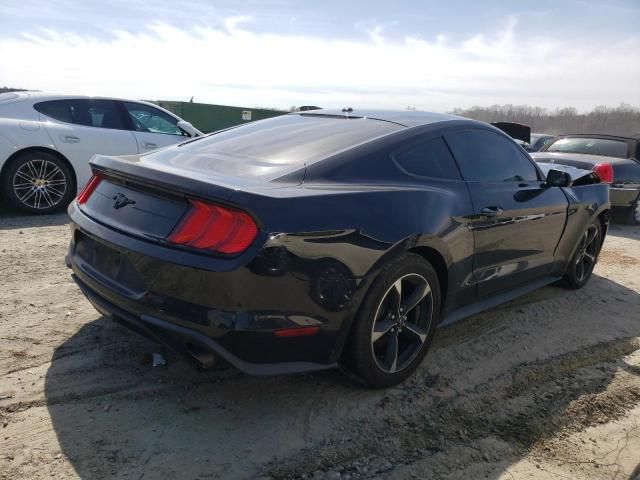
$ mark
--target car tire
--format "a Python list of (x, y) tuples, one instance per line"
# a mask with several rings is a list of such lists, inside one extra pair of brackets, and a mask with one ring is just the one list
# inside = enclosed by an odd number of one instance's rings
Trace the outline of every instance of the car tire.
[(602, 228), (599, 219), (596, 220), (589, 224), (579, 239), (577, 249), (570, 261), (563, 279), (564, 286), (573, 289), (580, 289), (587, 283), (591, 276), (597, 261), (602, 241)]
[(631, 207), (629, 207), (625, 213), (624, 223), (631, 225), (640, 225), (640, 195), (638, 195)]
[(341, 364), (353, 376), (368, 386), (376, 388), (386, 388), (400, 383), (413, 373), (428, 351), (439, 319), (441, 300), (441, 292), (437, 274), (432, 265), (419, 255), (409, 253), (404, 255), (387, 266), (375, 280), (367, 294), (356, 318), (343, 352)]
[(38, 151), (22, 153), (8, 166), (0, 182), (4, 199), (8, 204), (20, 210), (35, 214), (45, 214), (54, 212), (65, 208), (75, 196), (75, 183), (73, 175), (69, 167), (58, 157), (50, 153)]

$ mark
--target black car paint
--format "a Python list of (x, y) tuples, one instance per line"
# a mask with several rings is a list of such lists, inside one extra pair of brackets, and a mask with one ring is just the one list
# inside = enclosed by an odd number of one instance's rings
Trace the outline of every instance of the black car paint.
[[(410, 250), (426, 257), (438, 271), (444, 297), (441, 320), (444, 325), (561, 277), (587, 224), (599, 216), (607, 232), (608, 186), (546, 187), (541, 169), (538, 181), (496, 186), (490, 192), (461, 181), (422, 178), (405, 174), (392, 159), (392, 153), (408, 143), (471, 128), (496, 130), (486, 124), (452, 117), (419, 118), (403, 113), (391, 115), (377, 112), (370, 116), (397, 123), (404, 121), (405, 128), (342, 151), (326, 159), (293, 170), (268, 181), (183, 169), (169, 160), (179, 146), (158, 153), (164, 160), (154, 163), (153, 156), (124, 158), (94, 157), (91, 167), (109, 177), (83, 207), (74, 202), (69, 208), (73, 233), (67, 261), (84, 293), (100, 311), (183, 351), (195, 346), (213, 351), (250, 374), (277, 373), (333, 367), (338, 361), (353, 320), (372, 282), (389, 262)], [(217, 256), (166, 244), (164, 237), (187, 208), (186, 198), (209, 200), (247, 211), (257, 221), (260, 233), (249, 249), (236, 257)], [(318, 324), (320, 332), (312, 337), (276, 338), (275, 329)], [(483, 216), (480, 200), (493, 206), (498, 200), (505, 211), (498, 217)], [(119, 192), (137, 203), (117, 210), (106, 207)], [(116, 267), (100, 266), (98, 257), (110, 256)]]

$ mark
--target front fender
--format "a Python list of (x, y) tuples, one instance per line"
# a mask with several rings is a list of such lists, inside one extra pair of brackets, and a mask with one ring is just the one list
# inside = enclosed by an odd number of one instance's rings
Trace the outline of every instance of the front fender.
[(609, 184), (597, 184), (562, 188), (569, 202), (567, 220), (563, 234), (556, 250), (555, 257), (558, 274), (564, 274), (569, 261), (573, 256), (578, 246), (578, 240), (590, 223), (600, 217), (602, 224), (603, 242), (608, 228), (610, 204), (609, 197)]

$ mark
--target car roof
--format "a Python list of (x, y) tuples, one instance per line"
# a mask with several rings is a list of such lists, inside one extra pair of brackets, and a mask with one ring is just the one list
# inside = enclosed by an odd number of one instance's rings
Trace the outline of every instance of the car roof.
[(95, 96), (80, 94), (76, 95), (70, 94), (61, 94), (36, 91), (22, 91), (18, 92), (12, 92), (27, 98), (42, 100), (82, 99), (91, 99), (110, 100), (131, 101), (141, 103), (150, 103), (145, 101), (128, 99), (118, 97), (100, 96)]
[(42, 101), (49, 100), (81, 99), (108, 100), (124, 101), (144, 104), (156, 107), (157, 108), (158, 106), (148, 101), (135, 99), (130, 99), (118, 97), (98, 96), (85, 95), (81, 94), (77, 95), (48, 93), (39, 91), (22, 91), (18, 92), (11, 92), (16, 94), (25, 99), (29, 98), (29, 99)]
[(640, 136), (632, 136), (628, 137), (608, 134), (588, 133), (581, 133), (577, 134), (566, 134), (558, 135), (558, 138), (575, 137), (593, 138), (600, 139), (625, 140), (633, 140), (637, 141), (640, 140)]
[(543, 151), (539, 152), (533, 152), (530, 154), (535, 161), (544, 160), (551, 160), (558, 161), (563, 159), (574, 160), (595, 164), (603, 162), (615, 164), (616, 163), (622, 163), (630, 161), (628, 157), (615, 157), (604, 155), (598, 155), (578, 153), (568, 152), (554, 152)]
[(355, 109), (349, 109), (349, 111), (345, 111), (346, 109), (320, 109), (293, 113), (293, 115), (318, 116), (339, 117), (364, 118), (385, 121), (398, 124), (407, 127), (412, 127), (447, 121), (458, 120), (463, 120), (474, 123), (480, 123), (470, 119), (454, 115), (441, 113), (417, 111), (395, 110)]
[(133, 99), (128, 99), (117, 97), (96, 96), (82, 95), (58, 94), (36, 91), (22, 91), (18, 92), (11, 92), (19, 95), (19, 99), (26, 100), (28, 99), (33, 102), (43, 101), (64, 100), (81, 99), (104, 100), (112, 100), (129, 102), (147, 105), (159, 109), (173, 117), (178, 119), (182, 119), (172, 112), (158, 105), (148, 101)]

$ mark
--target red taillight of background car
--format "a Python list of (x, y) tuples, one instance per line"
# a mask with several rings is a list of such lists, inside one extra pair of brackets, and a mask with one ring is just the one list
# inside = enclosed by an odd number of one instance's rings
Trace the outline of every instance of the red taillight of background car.
[(608, 163), (599, 163), (594, 166), (592, 170), (600, 179), (602, 183), (609, 183), (609, 184), (613, 182), (613, 171), (612, 166)]
[(244, 212), (191, 199), (191, 208), (167, 239), (171, 243), (226, 254), (237, 254), (246, 250), (256, 237), (258, 230), (257, 226), (251, 217)]
[(76, 198), (77, 202), (80, 204), (84, 204), (95, 190), (99, 184), (102, 179), (99, 175), (94, 174), (83, 188), (79, 193)]

